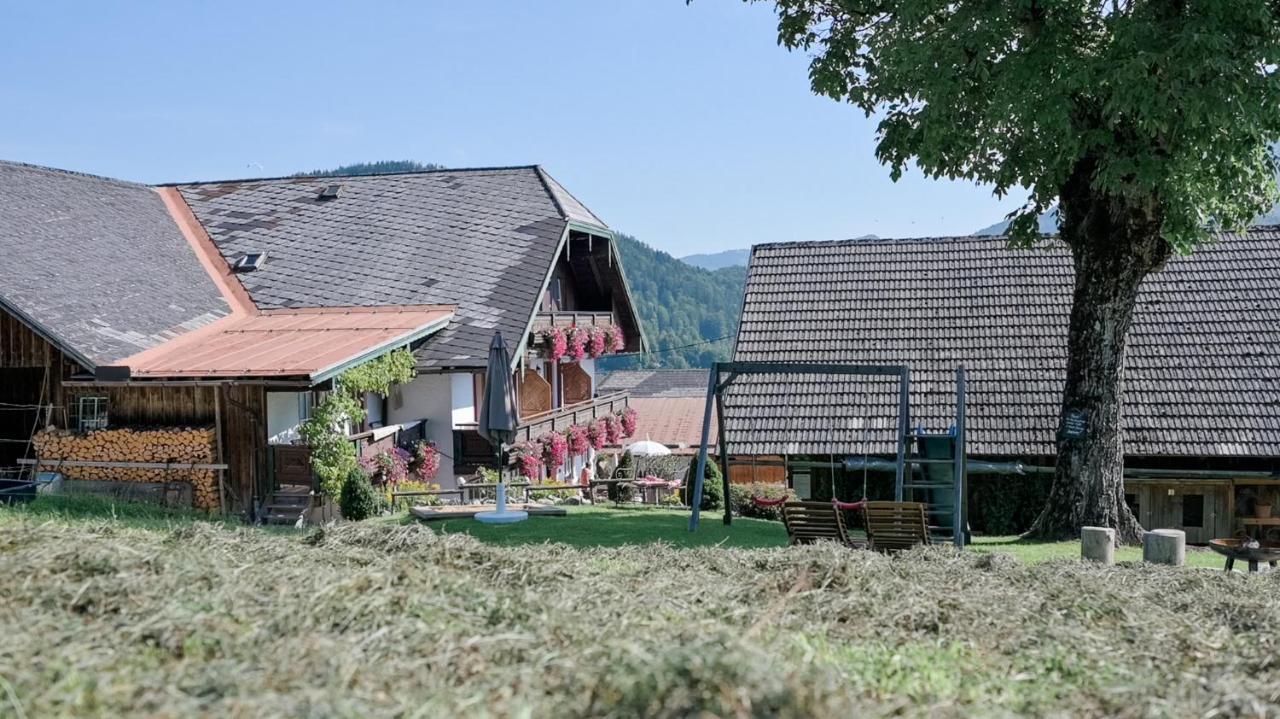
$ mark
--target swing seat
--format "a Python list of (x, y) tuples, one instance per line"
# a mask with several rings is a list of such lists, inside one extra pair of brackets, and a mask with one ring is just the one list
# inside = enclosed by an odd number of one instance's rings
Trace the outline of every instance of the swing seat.
[(926, 518), (926, 505), (918, 502), (897, 502), (878, 501), (865, 503), (866, 528), (871, 549), (883, 552), (892, 552), (930, 544), (930, 540)]
[(832, 502), (814, 501), (788, 501), (782, 504), (783, 521), (786, 528), (790, 545), (811, 544), (820, 541), (834, 541), (850, 547), (861, 547), (861, 543), (850, 538), (844, 521), (843, 514)]

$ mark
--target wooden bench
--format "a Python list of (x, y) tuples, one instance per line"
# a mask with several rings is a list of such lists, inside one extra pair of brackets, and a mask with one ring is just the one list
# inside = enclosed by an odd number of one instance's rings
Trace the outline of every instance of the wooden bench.
[(879, 501), (867, 503), (865, 511), (866, 515), (866, 526), (870, 547), (877, 551), (888, 552), (906, 549), (921, 545), (928, 545), (930, 541), (926, 519), (926, 505), (918, 502), (895, 502)]
[(858, 546), (848, 535), (842, 512), (834, 507), (831, 502), (813, 501), (790, 501), (782, 504), (782, 515), (791, 545), (810, 544), (820, 541), (835, 541), (847, 546)]

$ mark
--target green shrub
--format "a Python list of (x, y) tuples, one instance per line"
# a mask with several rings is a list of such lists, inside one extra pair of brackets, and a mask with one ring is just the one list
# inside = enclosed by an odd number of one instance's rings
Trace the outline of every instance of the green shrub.
[(794, 499), (795, 495), (786, 485), (775, 483), (750, 483), (746, 484), (731, 484), (730, 489), (730, 505), (733, 512), (739, 516), (777, 521), (782, 521), (782, 505), (764, 507), (756, 505), (753, 500), (754, 496), (769, 500), (785, 498)]
[(634, 485), (628, 484), (609, 484), (607, 487), (607, 495), (609, 500), (616, 503), (628, 503), (634, 501), (635, 491)]
[[(723, 505), (724, 500), (722, 482), (723, 484), (723, 476), (719, 467), (712, 457), (708, 456), (704, 480), (701, 507), (702, 511), (720, 509)], [(696, 454), (690, 461), (689, 470), (685, 484), (681, 491), (681, 500), (687, 506), (692, 506), (692, 495), (696, 478), (698, 459)]]
[(348, 520), (357, 521), (366, 519), (376, 514), (380, 508), (380, 503), (378, 495), (373, 488), (368, 476), (363, 470), (357, 469), (349, 472), (341, 487), (339, 499), (339, 508), (343, 517)]

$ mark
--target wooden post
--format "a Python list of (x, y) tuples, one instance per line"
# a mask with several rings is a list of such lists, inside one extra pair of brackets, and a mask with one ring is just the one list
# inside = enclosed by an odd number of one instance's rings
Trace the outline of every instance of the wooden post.
[(1183, 566), (1185, 562), (1185, 532), (1180, 530), (1164, 529), (1158, 529), (1146, 532), (1143, 538), (1144, 561), (1175, 566)]
[[(222, 429), (221, 404), (222, 384), (213, 386), (215, 417), (215, 428), (216, 460), (218, 464), (224, 464)], [(225, 481), (225, 469), (217, 469), (219, 509), (221, 515), (226, 516)]]
[(698, 528), (700, 517), (700, 507), (703, 490), (703, 481), (706, 466), (711, 419), (711, 415), (714, 405), (719, 375), (718, 366), (714, 364), (709, 372), (709, 381), (705, 406), (700, 447), (691, 496), (691, 514), (688, 526), (688, 532), (694, 532)]
[(1114, 564), (1115, 530), (1110, 528), (1098, 527), (1083, 527), (1081, 534), (1081, 555), (1084, 560), (1094, 561), (1109, 565)]

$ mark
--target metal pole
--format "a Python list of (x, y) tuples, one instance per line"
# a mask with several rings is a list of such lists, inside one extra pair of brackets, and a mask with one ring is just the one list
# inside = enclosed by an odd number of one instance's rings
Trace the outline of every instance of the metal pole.
[(910, 431), (909, 400), (910, 383), (909, 368), (903, 366), (900, 371), (899, 378), (898, 439), (895, 476), (895, 501), (904, 501), (904, 475), (908, 436)]
[(724, 516), (723, 521), (726, 526), (731, 524), (730, 480), (726, 433), (725, 432), (725, 420), (723, 408), (722, 393), (718, 390), (715, 394), (718, 434), (717, 441), (722, 472), (722, 494), (724, 506)]
[(960, 549), (965, 545), (965, 529), (967, 525), (967, 490), (965, 432), (966, 375), (963, 364), (956, 369), (957, 402), (956, 407), (956, 431), (954, 441), (954, 474), (953, 523), (953, 544)]
[[(691, 499), (692, 510), (688, 526), (688, 531), (693, 532), (697, 530), (700, 519), (700, 508), (703, 491), (703, 479), (706, 467), (708, 446), (712, 411), (716, 397), (719, 374), (718, 362), (709, 369), (709, 381), (704, 412), (701, 440)], [(723, 442), (725, 438), (721, 437), (718, 441)]]

